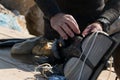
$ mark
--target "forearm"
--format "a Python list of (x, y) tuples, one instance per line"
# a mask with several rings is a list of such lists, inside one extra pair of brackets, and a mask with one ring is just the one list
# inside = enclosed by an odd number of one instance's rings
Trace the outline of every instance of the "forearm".
[(111, 0), (110, 3), (109, 1), (107, 5), (106, 5), (104, 13), (100, 16), (109, 20), (107, 21), (110, 21), (111, 25), (119, 16), (120, 12), (120, 0)]
[(106, 4), (104, 11), (98, 20), (98, 21), (103, 22), (104, 25), (107, 25), (102, 27), (109, 29), (109, 27), (117, 18), (118, 20), (118, 18), (120, 14), (120, 0), (109, 0), (108, 4)]
[(58, 13), (60, 13), (60, 10), (58, 6), (55, 1), (56, 0), (35, 0), (35, 1), (40, 8), (43, 12), (46, 18), (47, 17), (49, 19), (53, 16)]

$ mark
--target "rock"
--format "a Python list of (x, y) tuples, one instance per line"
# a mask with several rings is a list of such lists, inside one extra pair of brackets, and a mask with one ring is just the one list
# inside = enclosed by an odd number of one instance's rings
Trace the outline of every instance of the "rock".
[(39, 36), (44, 34), (44, 25), (43, 14), (39, 7), (37, 5), (33, 5), (35, 6), (31, 7), (25, 16), (27, 24), (27, 29), (29, 30), (30, 34), (34, 35)]
[(0, 4), (0, 25), (1, 27), (5, 27), (11, 29), (16, 30), (20, 32), (27, 33), (28, 35), (28, 32), (26, 28), (26, 24), (25, 17), (23, 15), (19, 15), (17, 16), (12, 12), (4, 7), (4, 6)]
[(34, 1), (35, 0), (0, 0), (1, 5), (2, 4), (7, 8), (11, 10), (18, 10), (21, 14), (25, 14), (29, 8), (35, 4)]
[(113, 64), (114, 62), (114, 68), (116, 73), (120, 80), (120, 44), (119, 46), (116, 50), (113, 57), (114, 58), (113, 62), (114, 60)]
[(20, 26), (22, 30), (21, 32), (28, 34), (29, 34), (29, 32), (26, 26), (26, 22), (25, 17), (26, 16), (20, 15), (18, 16), (17, 17), (17, 21)]
[[(114, 68), (116, 73), (120, 80), (120, 43), (119, 44), (113, 53), (113, 58)], [(118, 32), (117, 33), (113, 35), (113, 39), (114, 39), (120, 42), (120, 35), (120, 31)]]
[(1, 4), (0, 5), (0, 13), (9, 14), (13, 16), (15, 16), (11, 11), (7, 9)]
[(39, 56), (51, 56), (53, 54), (52, 49), (52, 45), (53, 43), (49, 41), (49, 43), (47, 40), (43, 39), (42, 41), (42, 38), (39, 42), (39, 44), (35, 46), (32, 50), (32, 53)]

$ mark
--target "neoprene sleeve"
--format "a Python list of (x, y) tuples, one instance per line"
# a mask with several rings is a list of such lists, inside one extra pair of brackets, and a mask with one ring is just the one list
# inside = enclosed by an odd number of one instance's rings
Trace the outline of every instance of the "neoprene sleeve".
[[(101, 16), (100, 14), (100, 18), (104, 18), (110, 22), (110, 25), (119, 17), (120, 13), (120, 0), (108, 0), (106, 4), (105, 5), (104, 11), (103, 12)], [(56, 4), (56, 0), (35, 0), (35, 1), (43, 12), (46, 18), (47, 17), (49, 19), (56, 14), (61, 12), (59, 7), (57, 3)], [(86, 1), (85, 5), (86, 4), (88, 4), (88, 6), (89, 6), (91, 7), (91, 11), (90, 9), (91, 12), (92, 10), (95, 6), (101, 6), (98, 4), (99, 2), (103, 7), (105, 1), (105, 0), (91, 0), (91, 3), (94, 3), (94, 5), (94, 6), (93, 5), (93, 4), (89, 5), (89, 3), (89, 0), (88, 1), (87, 3), (87, 0)], [(80, 5), (83, 5), (81, 2), (83, 2), (83, 0), (74, 0), (76, 1), (70, 0), (65, 0), (65, 2), (69, 4), (71, 1), (75, 3), (70, 5), (72, 6), (69, 7), (73, 7), (75, 6), (75, 4), (79, 5), (77, 8), (77, 9), (82, 10), (82, 6), (81, 8)], [(104, 1), (103, 3), (100, 2)], [(75, 13), (78, 14), (79, 16), (79, 13)], [(97, 1), (98, 3), (95, 3)], [(65, 6), (68, 7), (68, 5)], [(73, 8), (73, 12), (74, 10), (74, 8)], [(93, 6), (92, 8), (91, 6)], [(83, 12), (85, 12), (84, 10)]]
[(105, 7), (106, 7), (103, 13), (100, 17), (103, 18), (107, 19), (110, 23), (110, 26), (117, 18), (118, 20), (118, 18), (120, 15), (120, 0), (109, 0)]
[(58, 6), (54, 0), (35, 0), (35, 1), (39, 7), (43, 12), (45, 16), (49, 19), (56, 14), (61, 12)]

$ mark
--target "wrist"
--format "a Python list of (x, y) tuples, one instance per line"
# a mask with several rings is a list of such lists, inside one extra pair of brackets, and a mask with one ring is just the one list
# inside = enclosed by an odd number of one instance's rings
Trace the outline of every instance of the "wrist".
[(102, 26), (103, 31), (108, 32), (110, 27), (110, 23), (107, 19), (103, 18), (99, 18), (98, 20), (97, 18), (97, 22)]

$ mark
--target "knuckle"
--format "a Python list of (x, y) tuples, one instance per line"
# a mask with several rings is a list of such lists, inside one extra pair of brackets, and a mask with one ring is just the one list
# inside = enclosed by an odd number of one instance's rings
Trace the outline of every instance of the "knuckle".
[(68, 17), (74, 17), (72, 15), (68, 15)]
[(65, 16), (68, 18), (73, 18), (73, 16), (68, 14), (68, 15)]
[(73, 18), (72, 14), (71, 16), (70, 14), (70, 18)]
[(71, 20), (67, 17), (65, 18), (64, 19), (64, 20), (69, 21)]

